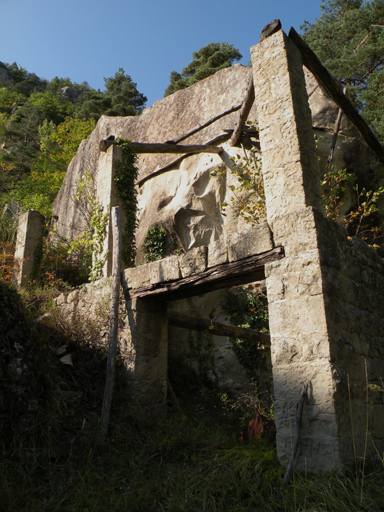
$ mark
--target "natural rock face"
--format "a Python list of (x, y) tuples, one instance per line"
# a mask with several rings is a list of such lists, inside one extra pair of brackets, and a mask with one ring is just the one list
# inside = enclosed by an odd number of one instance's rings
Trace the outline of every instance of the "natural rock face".
[[(238, 111), (229, 111), (242, 104), (252, 69), (236, 65), (158, 101), (138, 117), (110, 117), (102, 116), (93, 132), (80, 146), (76, 156), (70, 164), (64, 183), (54, 203), (53, 212), (57, 232), (60, 236), (71, 239), (88, 225), (90, 213), (85, 203), (75, 201), (76, 191), (82, 175), (88, 171), (93, 178), (93, 183), (89, 187), (91, 194), (96, 195), (95, 184), (100, 152), (99, 141), (112, 135), (140, 142), (163, 142), (175, 139), (195, 128), (224, 113), (229, 112), (196, 133), (183, 140), (183, 144), (206, 143), (227, 129), (233, 129), (238, 117)], [(230, 187), (238, 182), (229, 172), (225, 177), (212, 177), (211, 172), (224, 165), (232, 165), (230, 158), (238, 154), (243, 157), (242, 148), (230, 148), (227, 143), (220, 143), (224, 150), (222, 155), (203, 154), (191, 156), (171, 166), (169, 171), (147, 181), (139, 188), (138, 223), (136, 242), (138, 250), (137, 263), (143, 263), (143, 242), (147, 229), (154, 224), (164, 224), (169, 236), (169, 254), (177, 247), (186, 250), (214, 242), (244, 228), (244, 224), (232, 209), (227, 209), (226, 217), (221, 214), (221, 202), (230, 203), (231, 194)], [(371, 181), (382, 171), (382, 165), (378, 164), (371, 151), (363, 144), (348, 121), (344, 116), (341, 126), (334, 158), (335, 167), (353, 172)], [(305, 70), (306, 84), (312, 116), (312, 124), (318, 137), (318, 153), (320, 157), (320, 172), (324, 172), (338, 110), (337, 106), (327, 97), (311, 74)], [(139, 180), (179, 159), (179, 155), (168, 155), (147, 154), (138, 156)], [(258, 117), (254, 106), (249, 117), (255, 122)]]

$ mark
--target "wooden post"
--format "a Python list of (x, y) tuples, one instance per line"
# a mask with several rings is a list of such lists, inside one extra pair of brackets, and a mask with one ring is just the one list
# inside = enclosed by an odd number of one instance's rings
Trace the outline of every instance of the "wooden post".
[(110, 318), (109, 341), (106, 380), (102, 410), (101, 421), (101, 435), (104, 440), (107, 436), (115, 378), (118, 320), (119, 297), (121, 266), (122, 238), (121, 233), (121, 216), (120, 207), (113, 207), (111, 210), (111, 219), (113, 243), (113, 257), (112, 280), (111, 299)]

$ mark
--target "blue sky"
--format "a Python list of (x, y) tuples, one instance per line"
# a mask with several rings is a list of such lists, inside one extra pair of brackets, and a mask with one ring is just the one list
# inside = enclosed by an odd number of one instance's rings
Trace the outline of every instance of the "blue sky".
[(116, 0), (112, 2), (97, 0), (0, 0), (0, 61), (8, 63), (16, 62), (21, 66), (43, 78), (50, 80), (56, 76), (67, 77), (78, 84), (87, 81), (92, 88), (104, 90), (104, 77), (112, 77), (121, 66), (136, 84), (139, 91), (148, 97), (147, 107), (163, 96), (172, 70), (180, 72), (192, 59), (192, 53), (211, 42), (228, 42), (240, 50), (243, 56), (241, 63), (246, 64), (250, 58), (249, 48), (258, 42), (261, 31), (265, 25), (279, 17), (286, 33), (292, 25), (298, 32), (304, 20), (312, 22), (321, 15), (320, 6), (321, 0), (196, 0), (192, 1), (156, 0), (130, 1)]

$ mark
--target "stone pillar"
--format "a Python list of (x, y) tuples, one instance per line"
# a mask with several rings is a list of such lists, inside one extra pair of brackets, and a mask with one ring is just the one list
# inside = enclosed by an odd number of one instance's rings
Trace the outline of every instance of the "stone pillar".
[(146, 413), (159, 413), (165, 410), (167, 391), (168, 339), (168, 326), (165, 302), (153, 299), (139, 299), (127, 300), (127, 315), (123, 338), (120, 342), (122, 356), (127, 373), (128, 387), (132, 402)]
[[(115, 206), (120, 206), (122, 209), (122, 229), (125, 225), (125, 216), (122, 202), (118, 196), (113, 179), (114, 172), (118, 164), (122, 159), (122, 149), (115, 145), (111, 145), (106, 152), (100, 152), (96, 185), (96, 199), (103, 207), (105, 211)], [(111, 225), (111, 221), (109, 220), (104, 241), (103, 254), (108, 251), (107, 257), (103, 269), (103, 277), (107, 277), (111, 275), (112, 271), (112, 246)]]
[(329, 335), (326, 318), (318, 235), (317, 217), (322, 209), (320, 180), (310, 113), (300, 52), (282, 31), (278, 31), (251, 49), (256, 103), (258, 110), (264, 184), (265, 188), (268, 221), (272, 230), (275, 244), (284, 246), (286, 258), (266, 266), (266, 279), (269, 308), (278, 455), (282, 463), (287, 463), (292, 451), (296, 406), (303, 384), (309, 382), (308, 399), (304, 407), (299, 453), (296, 459), (296, 467), (317, 471), (331, 470), (341, 464), (335, 406), (335, 379), (330, 359)]
[(36, 251), (42, 242), (45, 220), (44, 216), (37, 211), (30, 210), (20, 216), (18, 227), (15, 253), (14, 257), (13, 280), (17, 286), (25, 286), (29, 280), (33, 270)]

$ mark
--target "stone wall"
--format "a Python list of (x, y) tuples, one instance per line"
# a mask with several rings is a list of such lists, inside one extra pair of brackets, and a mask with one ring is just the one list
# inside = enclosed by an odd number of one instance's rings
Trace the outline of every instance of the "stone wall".
[[(256, 101), (258, 105), (260, 136), (267, 207), (267, 218), (271, 228), (275, 245), (283, 245), (285, 252), (285, 259), (266, 265), (266, 279), (269, 308), (278, 456), (286, 464), (292, 452), (297, 402), (304, 383), (309, 384), (308, 400), (304, 406), (299, 453), (296, 457), (296, 466), (314, 471), (335, 469), (354, 460), (354, 445), (358, 461), (364, 455), (365, 425), (368, 410), (365, 365), (367, 360), (367, 384), (378, 384), (384, 372), (383, 343), (382, 277), (384, 268), (383, 260), (362, 242), (348, 240), (343, 228), (326, 219), (321, 211), (319, 170), (311, 127), (311, 123), (300, 52), (281, 30), (251, 49)], [(381, 424), (383, 413), (382, 403), (376, 398), (373, 406), (374, 418), (370, 423), (372, 439), (382, 448), (383, 436)]]

